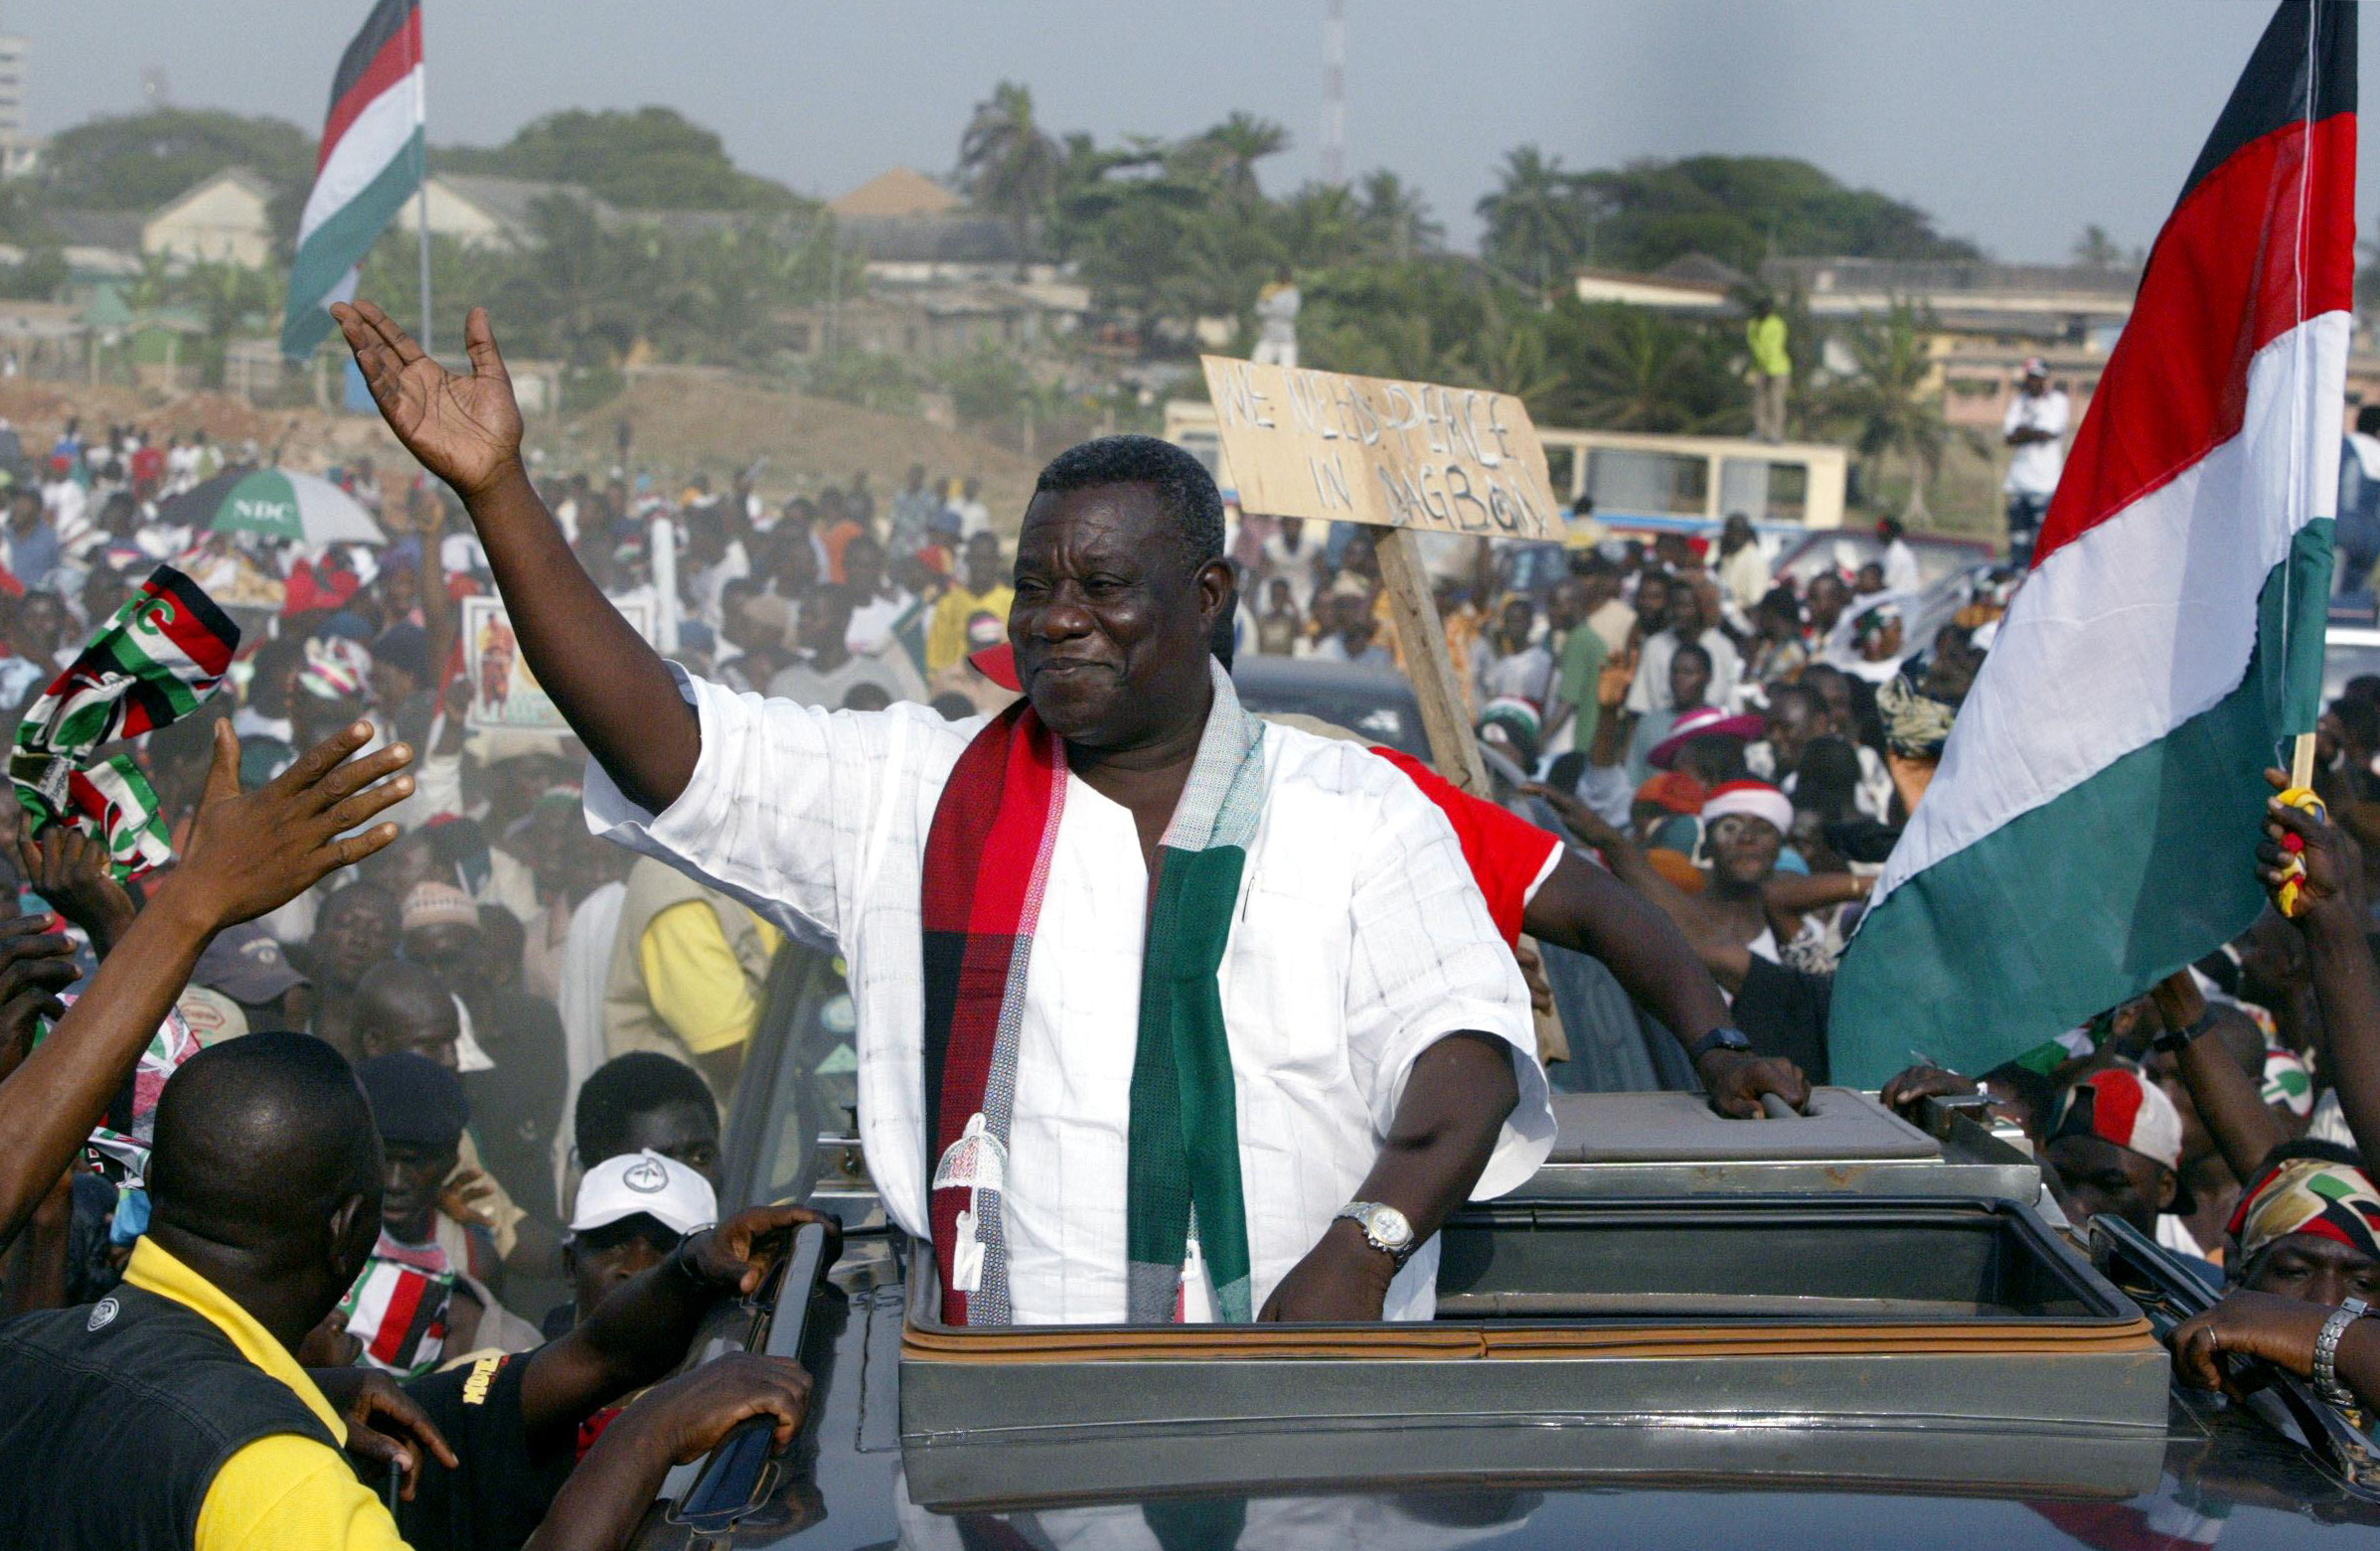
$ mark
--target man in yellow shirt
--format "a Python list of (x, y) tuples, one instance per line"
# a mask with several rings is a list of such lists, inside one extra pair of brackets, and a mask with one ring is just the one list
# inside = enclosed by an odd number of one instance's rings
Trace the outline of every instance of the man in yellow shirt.
[[(381, 1159), (369, 1108), (344, 1057), (312, 1036), (267, 1032), (217, 1045), (196, 1055), (169, 1080), (156, 1112), (150, 1172), (151, 1223), (115, 1293), (93, 1305), (27, 1316), (0, 1332), (0, 1545), (83, 1550), (186, 1547), (199, 1551), (391, 1551), (403, 1545), (393, 1517), (341, 1455), (350, 1430), (294, 1355), (360, 1270), (380, 1227)], [(763, 1359), (701, 1369), (632, 1407), (583, 1460), (555, 1506), (578, 1545), (619, 1547), (636, 1526), (669, 1465), (709, 1450), (737, 1422), (761, 1413), (775, 1418), (780, 1448), (801, 1418), (809, 1383), (796, 1367)], [(94, 1489), (92, 1462), (119, 1466)]]
[(1781, 442), (1785, 435), (1787, 394), (1792, 373), (1787, 326), (1772, 300), (1762, 299), (1747, 326), (1747, 343), (1750, 353), (1754, 394), (1754, 437), (1772, 443)]
[(927, 680), (934, 682), (963, 661), (970, 651), (970, 626), (979, 615), (989, 615), (997, 621), (996, 640), (1006, 640), (1006, 624), (1015, 593), (1009, 585), (998, 537), (988, 531), (977, 533), (966, 542), (960, 579), (935, 605), (926, 640)]
[(762, 1013), (766, 980), (783, 935), (739, 902), (657, 861), (641, 858), (629, 872), (607, 978), (603, 1027), (610, 1055), (653, 1049), (697, 1068), (723, 1102), (730, 1096), (746, 1046)]

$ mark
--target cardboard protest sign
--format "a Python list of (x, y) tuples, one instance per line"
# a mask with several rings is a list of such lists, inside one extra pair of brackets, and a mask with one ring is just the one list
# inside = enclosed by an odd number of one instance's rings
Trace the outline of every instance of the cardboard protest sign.
[(1559, 509), (1548, 479), (1545, 456), (1524, 405), (1514, 396), (1477, 389), (1263, 365), (1224, 358), (1201, 357), (1228, 471), (1243, 512), (1518, 540), (1558, 538)]
[[(569, 729), (559, 712), (538, 683), (520, 653), (517, 638), (500, 597), (476, 596), (461, 599), (460, 628), (471, 697), (465, 725), (474, 730), (506, 730), (566, 734)], [(649, 642), (655, 634), (654, 604), (648, 599), (631, 599), (614, 603), (626, 620)]]

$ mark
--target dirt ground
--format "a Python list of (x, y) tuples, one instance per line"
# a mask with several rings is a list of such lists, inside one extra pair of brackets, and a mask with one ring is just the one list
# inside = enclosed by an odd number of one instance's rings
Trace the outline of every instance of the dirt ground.
[[(533, 417), (526, 442), (547, 471), (586, 470), (600, 477), (616, 463), (616, 427), (625, 420), (631, 430), (628, 468), (674, 482), (705, 471), (720, 486), (738, 469), (760, 462), (757, 488), (771, 500), (848, 482), (855, 470), (866, 469), (880, 501), (901, 484), (911, 463), (923, 463), (931, 479), (978, 477), (997, 524), (1012, 528), (1030, 492), (1038, 465), (1019, 452), (971, 433), (739, 381), (653, 378), (638, 382), (608, 405), (567, 420)], [(405, 466), (405, 454), (376, 415), (254, 406), (234, 395), (11, 380), (0, 384), (0, 414), (18, 429), (30, 451), (46, 449), (70, 415), (79, 416), (85, 433), (103, 433), (111, 423), (131, 423), (158, 437), (201, 431), (234, 447), (250, 438), (291, 467), (310, 471), (369, 455), (384, 469)]]
[(911, 464), (924, 464), (929, 481), (973, 476), (983, 480), (982, 496), (1002, 528), (1013, 526), (1030, 493), (1039, 465), (1019, 451), (971, 433), (787, 390), (694, 377), (639, 380), (609, 404), (565, 422), (532, 425), (531, 440), (564, 467), (604, 471), (616, 463), (617, 427), (625, 421), (632, 434), (629, 465), (685, 478), (704, 471), (717, 484), (758, 459), (765, 459), (755, 481), (762, 494), (775, 499), (848, 483), (855, 470), (866, 469), (879, 501), (902, 483)]

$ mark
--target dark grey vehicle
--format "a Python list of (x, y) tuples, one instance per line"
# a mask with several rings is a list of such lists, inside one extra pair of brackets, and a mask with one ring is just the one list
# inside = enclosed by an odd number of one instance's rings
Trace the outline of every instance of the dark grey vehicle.
[[(946, 1329), (937, 1323), (932, 1262), (883, 1219), (857, 1136), (853, 1008), (835, 956), (791, 947), (781, 955), (728, 1130), (726, 1204), (804, 1198), (848, 1224), (841, 1261), (825, 1271), (811, 1242), (754, 1302), (721, 1313), (695, 1360), (737, 1345), (800, 1356), (818, 1379), (813, 1418), (782, 1458), (748, 1434), (671, 1475), (637, 1543), (649, 1551), (717, 1547), (2109, 1547), (2380, 1545), (2380, 1473), (2365, 1438), (2290, 1380), (2243, 1406), (2173, 1388), (2161, 1335), (2213, 1296), (2153, 1244), (2107, 1223), (2079, 1254), (2029, 1155), (1959, 1107), (1934, 1107), (1922, 1132), (1847, 1091), (1827, 1089), (1815, 1119), (1723, 1123), (1688, 1092), (1557, 1093), (1562, 1141), (1523, 1189), (1461, 1214), (1446, 1230), (1437, 1320), (1423, 1325)], [(1420, 722), (1402, 679), (1332, 665), (1254, 658), (1234, 674), (1252, 707), (1310, 713), (1418, 751)], [(1583, 1027), (1609, 1025), (1604, 1049), (1579, 1066), (1592, 1086), (1655, 1088), (1681, 1066), (1658, 1024), (1641, 1035), (1601, 965), (1569, 954), (1548, 957), (1576, 1059)]]
[(729, 1201), (808, 1197), (851, 1223), (840, 1263), (820, 1269), (814, 1230), (775, 1285), (717, 1318), (702, 1356), (738, 1345), (801, 1356), (819, 1382), (813, 1417), (785, 1456), (768, 1458), (765, 1433), (734, 1439), (670, 1478), (636, 1543), (642, 1547), (1028, 1547), (1885, 1546), (2172, 1548), (2380, 1544), (2380, 1468), (2347, 1420), (2283, 1378), (2245, 1407), (2173, 1386), (2161, 1335), (2213, 1295), (2151, 1243), (2104, 1222), (2079, 1254), (2029, 1156), (1965, 1108), (1934, 1106), (1922, 1131), (1847, 1090), (1824, 1089), (1815, 1118), (1724, 1123), (1687, 1093), (1561, 1095), (1554, 1157), (1520, 1192), (1465, 1211), (1447, 1229), (1436, 1321), (1412, 1326), (945, 1328), (936, 1321), (932, 1262), (882, 1220), (849, 1128), (848, 1021), (831, 965), (781, 993), (782, 1037), (755, 1051), (730, 1128)]

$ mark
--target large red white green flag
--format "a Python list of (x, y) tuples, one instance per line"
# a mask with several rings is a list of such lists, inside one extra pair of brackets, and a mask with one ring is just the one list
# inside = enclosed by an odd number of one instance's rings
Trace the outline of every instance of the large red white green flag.
[(424, 160), (424, 83), (419, 0), (380, 0), (343, 55), (335, 76), (313, 189), (303, 211), (290, 277), (281, 343), (285, 357), (298, 360), (310, 354), (333, 327), (328, 305), (354, 297), (360, 261), (418, 187)]
[(2025, 578), (1950, 737), (1937, 775), (1890, 858), (1834, 988), (1830, 1057), (1835, 1081), (1875, 1087), (1918, 1054), (1980, 1073), (2133, 996), (2246, 929), (2264, 905), (2253, 867), (2270, 767), (2287, 736), (2312, 728), (2318, 700), (2354, 266), (2356, 6), (2336, 0), (2284, 0), (2256, 49), (2148, 257), (2133, 313), (2080, 427)]

